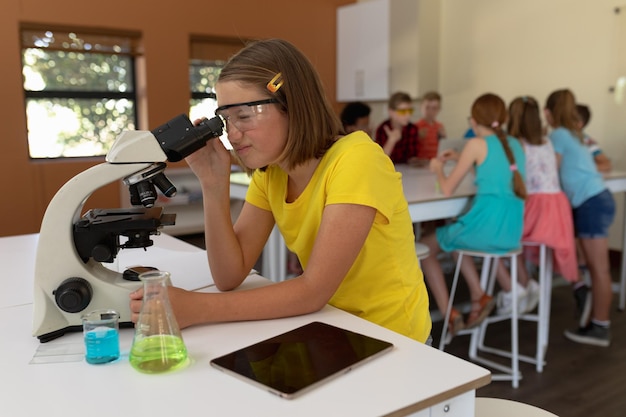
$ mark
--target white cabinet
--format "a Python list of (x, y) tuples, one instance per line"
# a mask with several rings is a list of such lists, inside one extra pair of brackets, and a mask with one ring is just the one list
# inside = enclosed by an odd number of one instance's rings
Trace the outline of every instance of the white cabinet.
[(339, 7), (337, 11), (337, 101), (344, 102), (357, 100), (366, 101), (386, 101), (393, 92), (403, 91), (415, 98), (425, 91), (438, 89), (439, 41), (439, 29), (441, 2), (426, 0), (363, 0), (354, 4)]
[(337, 15), (337, 101), (366, 100), (386, 100), (389, 96), (389, 30), (390, 22), (389, 18), (390, 10), (389, 0), (373, 0), (349, 5), (338, 8)]
[(409, 415), (408, 417), (474, 417), (475, 413), (475, 390), (471, 390), (432, 406), (431, 407)]

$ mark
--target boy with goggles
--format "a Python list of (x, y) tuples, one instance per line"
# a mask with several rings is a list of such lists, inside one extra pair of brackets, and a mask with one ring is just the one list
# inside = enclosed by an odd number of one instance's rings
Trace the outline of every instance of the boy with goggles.
[(376, 130), (375, 139), (394, 163), (408, 163), (417, 162), (419, 137), (418, 136), (418, 128), (410, 120), (413, 113), (412, 101), (409, 95), (403, 92), (396, 92), (390, 98), (388, 105), (388, 110), (389, 118), (382, 123)]

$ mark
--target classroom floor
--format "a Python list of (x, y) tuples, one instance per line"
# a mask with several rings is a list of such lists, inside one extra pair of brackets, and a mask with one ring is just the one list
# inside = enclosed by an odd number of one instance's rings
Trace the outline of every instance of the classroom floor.
[[(574, 325), (574, 301), (570, 287), (566, 285), (560, 285), (553, 288), (549, 343), (546, 358), (546, 364), (542, 373), (537, 373), (533, 365), (521, 362), (520, 367), (523, 376), (518, 389), (512, 388), (510, 381), (494, 381), (477, 391), (477, 396), (503, 398), (519, 401), (543, 408), (557, 415), (565, 417), (588, 417), (592, 416), (613, 417), (624, 417), (626, 408), (626, 312), (617, 311), (617, 296), (614, 297), (612, 319), (612, 343), (608, 349), (577, 344), (566, 339), (562, 332)], [(491, 347), (510, 348), (510, 329), (508, 323), (498, 323), (490, 326), (486, 341)], [(519, 333), (521, 354), (533, 355), (536, 341), (536, 323), (520, 322)], [(469, 342), (469, 335), (456, 337), (447, 348), (447, 352), (466, 359)], [(204, 244), (202, 235), (180, 236), (180, 238), (203, 248)], [(442, 321), (438, 320), (433, 325), (434, 346), (438, 346), (438, 341), (441, 331)], [(613, 278), (617, 281), (619, 271), (617, 263), (613, 269)], [(464, 284), (460, 283), (458, 297), (462, 297)]]

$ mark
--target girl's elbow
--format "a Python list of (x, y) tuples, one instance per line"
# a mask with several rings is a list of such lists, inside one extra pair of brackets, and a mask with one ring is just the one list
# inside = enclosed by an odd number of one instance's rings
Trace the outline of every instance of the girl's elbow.
[(319, 295), (313, 297), (309, 296), (304, 299), (301, 304), (305, 310), (303, 314), (308, 314), (317, 312), (324, 308), (328, 303), (330, 301), (330, 297), (326, 297)]
[(218, 290), (224, 292), (230, 291), (234, 290), (237, 286), (229, 283), (223, 283), (215, 282), (215, 285)]
[(310, 313), (314, 313), (319, 311), (323, 308), (328, 304), (328, 300), (316, 300), (308, 307), (310, 307), (310, 311), (306, 314)]
[(241, 278), (233, 276), (234, 277), (226, 277), (216, 278), (215, 276), (213, 281), (217, 289), (221, 291), (230, 291), (235, 289), (242, 283), (245, 278), (245, 276)]

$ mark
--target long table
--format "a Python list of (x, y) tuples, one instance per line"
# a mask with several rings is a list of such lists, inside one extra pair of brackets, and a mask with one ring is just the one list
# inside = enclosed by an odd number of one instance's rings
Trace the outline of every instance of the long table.
[[(450, 218), (459, 215), (468, 204), (475, 193), (475, 188), (471, 174), (465, 177), (452, 196), (443, 196), (438, 187), (435, 174), (431, 173), (428, 168), (405, 165), (396, 165), (396, 170), (402, 174), (403, 188), (409, 207), (411, 218), (414, 223)], [(263, 257), (263, 275), (277, 281), (285, 280), (286, 250), (282, 239), (275, 227), (266, 247)], [(622, 228), (622, 251), (620, 275), (619, 282), (614, 285), (614, 291), (619, 293), (619, 309), (623, 311), (626, 307), (626, 218)], [(613, 171), (605, 175), (605, 182), (610, 191), (615, 194), (626, 192), (626, 172), (620, 171)], [(250, 181), (242, 172), (231, 175), (231, 197), (244, 199)]]
[[(81, 333), (70, 333), (42, 345), (31, 335), (33, 276), (32, 266), (38, 241), (37, 234), (0, 238), (0, 261), (12, 274), (2, 274), (3, 292), (13, 291), (0, 300), (0, 332), (3, 338), (0, 347), (0, 366), (3, 382), (0, 392), (0, 416), (20, 417), (38, 415), (71, 417), (87, 415), (91, 417), (117, 415), (184, 416), (202, 414), (221, 416), (405, 416), (424, 417), (433, 415), (474, 416), (475, 389), (490, 383), (490, 373), (485, 369), (329, 306), (316, 313), (291, 318), (205, 325), (183, 329), (182, 335), (192, 360), (187, 368), (167, 375), (148, 375), (137, 372), (127, 362), (133, 335), (133, 329), (120, 329), (121, 360), (105, 365), (88, 365), (83, 358)], [(321, 321), (392, 342), (393, 350), (293, 400), (283, 399), (217, 370), (209, 365), (211, 359), (313, 321)], [(146, 264), (171, 271), (173, 284), (202, 291), (216, 292), (207, 266), (205, 252), (162, 234), (147, 251), (123, 250), (120, 255), (119, 269), (127, 264)], [(238, 291), (272, 284), (269, 280), (257, 275), (250, 275)]]

